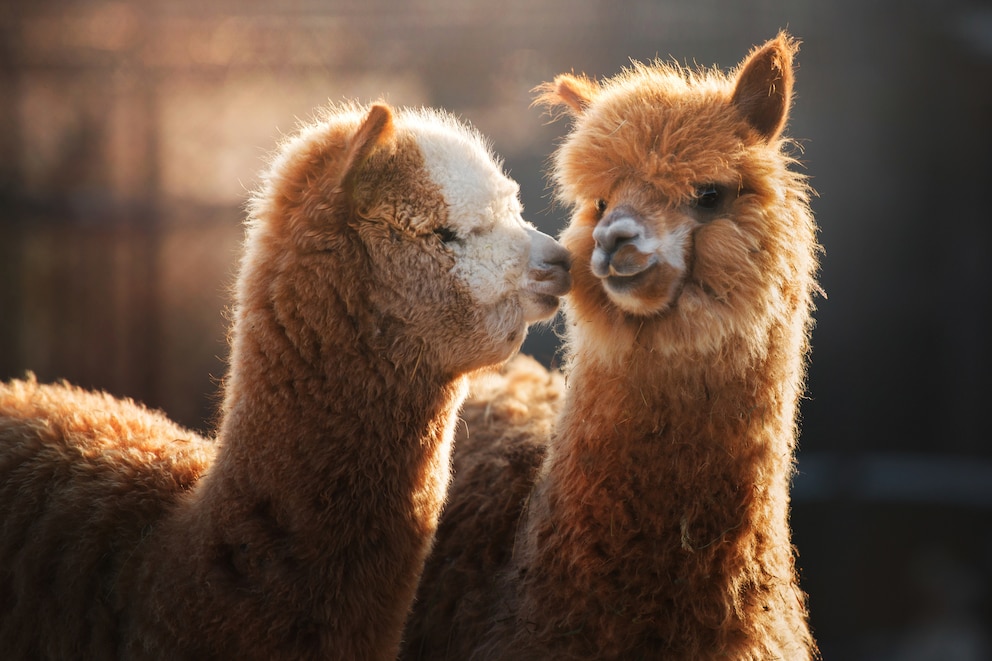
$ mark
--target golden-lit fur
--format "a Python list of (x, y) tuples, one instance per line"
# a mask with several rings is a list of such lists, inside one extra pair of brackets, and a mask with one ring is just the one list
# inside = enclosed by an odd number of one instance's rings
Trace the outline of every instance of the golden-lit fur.
[(218, 436), (207, 441), (132, 403), (62, 385), (40, 385), (32, 378), (0, 386), (0, 657), (12, 659), (393, 659), (448, 484), (451, 440), (468, 373), (505, 360), (520, 346), (528, 323), (551, 316), (568, 285), (567, 252), (521, 220), (516, 186), (503, 173), (479, 135), (440, 112), (393, 109), (381, 106), (334, 108), (283, 145), (253, 202), (233, 312), (230, 363)]
[(466, 403), (467, 435), (456, 442), (456, 475), (405, 639), (407, 659), (665, 659), (802, 660), (817, 655), (794, 565), (788, 518), (798, 399), (803, 391), (817, 248), (805, 177), (792, 171), (782, 132), (791, 102), (795, 41), (783, 33), (750, 54), (730, 75), (714, 70), (691, 71), (669, 64), (638, 65), (603, 83), (566, 74), (541, 88), (539, 103), (570, 113), (574, 127), (555, 155), (553, 175), (560, 197), (575, 210), (562, 242), (572, 251), (574, 288), (566, 303), (568, 359), (563, 403), (544, 369), (515, 362), (503, 375), (502, 394)]

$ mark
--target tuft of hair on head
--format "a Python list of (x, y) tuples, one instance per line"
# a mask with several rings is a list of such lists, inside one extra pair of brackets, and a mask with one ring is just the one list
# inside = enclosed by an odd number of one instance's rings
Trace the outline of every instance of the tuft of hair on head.
[(537, 94), (532, 106), (543, 106), (554, 113), (557, 119), (558, 113), (565, 113), (575, 116), (581, 115), (598, 95), (601, 89), (598, 83), (584, 75), (566, 74), (560, 74), (551, 82), (544, 83), (531, 90)]
[(731, 101), (750, 125), (763, 140), (770, 142), (778, 138), (785, 126), (791, 104), (793, 88), (793, 57), (798, 52), (799, 42), (783, 31), (773, 39), (753, 50), (741, 64), (735, 76), (736, 81)]

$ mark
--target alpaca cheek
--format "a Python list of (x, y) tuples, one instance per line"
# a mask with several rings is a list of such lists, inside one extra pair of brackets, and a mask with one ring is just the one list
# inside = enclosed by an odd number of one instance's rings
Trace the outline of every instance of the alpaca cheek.
[(583, 296), (577, 298), (585, 298), (587, 293), (602, 289), (601, 281), (591, 272), (592, 256), (595, 244), (592, 234), (593, 225), (587, 226), (572, 224), (561, 233), (560, 242), (572, 254), (572, 263), (571, 274), (573, 282), (573, 292), (569, 298), (576, 298), (575, 293), (579, 291), (583, 291)]
[(754, 251), (749, 248), (747, 239), (736, 224), (728, 220), (719, 220), (697, 230), (695, 245), (695, 257), (692, 278), (719, 300), (727, 302), (732, 293), (753, 277), (753, 257)]
[[(452, 317), (455, 323), (445, 328), (446, 332), (437, 336), (436, 353), (439, 360), (446, 363), (449, 370), (456, 373), (466, 372), (502, 362), (518, 350), (526, 335), (526, 326), (523, 321), (520, 306), (511, 297), (490, 305), (481, 305), (476, 302), (462, 304), (461, 310), (475, 310), (473, 315), (462, 315), (463, 319)], [(470, 296), (462, 300), (471, 300)]]
[(509, 298), (490, 309), (487, 320), (488, 335), (485, 339), (488, 346), (493, 347), (493, 362), (499, 362), (518, 350), (526, 335), (526, 325), (523, 318), (522, 310), (517, 301)]
[(501, 232), (467, 239), (464, 244), (455, 248), (456, 261), (451, 273), (470, 291), (475, 302), (482, 305), (491, 305), (504, 298), (521, 278), (527, 264), (527, 256), (520, 246), (527, 244), (526, 237), (521, 228), (519, 236), (505, 235)]
[(577, 270), (582, 265), (587, 265), (590, 261), (595, 244), (592, 234), (596, 221), (584, 222), (578, 217), (561, 233), (560, 240), (561, 244), (573, 255), (573, 267)]

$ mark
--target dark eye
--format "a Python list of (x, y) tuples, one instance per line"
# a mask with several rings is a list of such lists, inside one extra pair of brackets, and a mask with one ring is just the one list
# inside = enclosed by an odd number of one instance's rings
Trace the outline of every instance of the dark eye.
[(598, 199), (595, 203), (595, 208), (598, 215), (602, 216), (605, 212), (607, 208), (608, 204), (605, 199)]
[(447, 243), (457, 240), (457, 236), (454, 230), (447, 227), (439, 227), (434, 230), (434, 234), (439, 237), (442, 242)]
[(716, 209), (721, 200), (721, 193), (718, 187), (714, 184), (705, 184), (697, 187), (694, 199), (694, 205), (698, 208), (708, 210)]

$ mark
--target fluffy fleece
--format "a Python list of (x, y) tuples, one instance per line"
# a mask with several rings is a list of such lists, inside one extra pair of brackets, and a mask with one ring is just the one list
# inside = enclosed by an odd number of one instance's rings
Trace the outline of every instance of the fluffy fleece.
[(560, 197), (575, 210), (561, 241), (573, 252), (574, 288), (567, 301), (567, 385), (556, 422), (556, 386), (541, 368), (516, 362), (482, 398), (467, 403), (468, 435), (457, 443), (455, 479), (407, 632), (404, 659), (673, 659), (798, 660), (817, 655), (797, 577), (788, 516), (798, 400), (803, 390), (818, 249), (805, 178), (794, 171), (783, 133), (792, 99), (794, 40), (782, 33), (750, 54), (733, 72), (691, 71), (669, 64), (638, 65), (603, 83), (567, 74), (542, 87), (539, 102), (571, 115), (574, 127), (555, 155), (553, 174)]
[(507, 178), (478, 134), (438, 111), (399, 111), (381, 105), (335, 108), (285, 142), (252, 202), (245, 249), (235, 293), (230, 366), (217, 438), (208, 442), (133, 403), (63, 385), (39, 385), (33, 378), (0, 387), (0, 646), (5, 658), (296, 659), (394, 659), (402, 628), (434, 532), (449, 477), (450, 444), (468, 373), (508, 358), (521, 344), (528, 323), (551, 316), (569, 283), (567, 253), (554, 241), (521, 219), (516, 184)]

